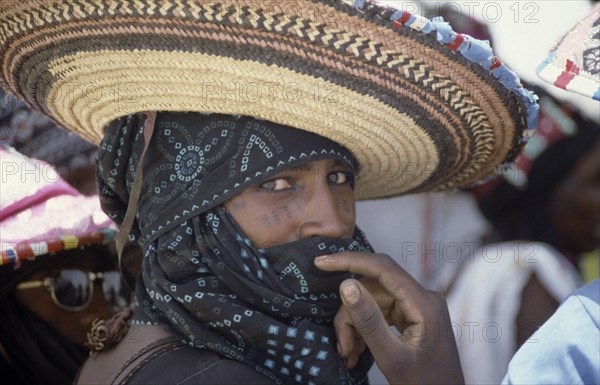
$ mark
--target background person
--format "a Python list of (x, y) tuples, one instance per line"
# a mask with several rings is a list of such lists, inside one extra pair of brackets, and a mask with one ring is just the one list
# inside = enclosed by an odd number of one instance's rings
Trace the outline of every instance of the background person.
[[(600, 344), (600, 279), (598, 275), (598, 250), (596, 248), (595, 263), (583, 263), (582, 267), (595, 267), (592, 277), (597, 277), (586, 285), (572, 293), (552, 316), (517, 352), (510, 363), (503, 384), (529, 383), (534, 384), (561, 384), (568, 383), (587, 384), (600, 384), (600, 352), (597, 348)], [(581, 21), (566, 34), (538, 68), (537, 73), (540, 78), (570, 92), (576, 92), (596, 100), (600, 100), (600, 80), (597, 76), (600, 70), (600, 60), (597, 27), (600, 23), (599, 7), (597, 3)], [(597, 248), (600, 231), (600, 221), (597, 215), (600, 198), (600, 185), (598, 173), (600, 161), (600, 142), (597, 132), (591, 146), (576, 164), (572, 173), (562, 181), (556, 195), (566, 198), (572, 196), (572, 202), (567, 202), (557, 211), (568, 218), (560, 228), (567, 231), (564, 242), (575, 250), (585, 250), (590, 240), (595, 238)], [(580, 197), (568, 194), (574, 189), (580, 189)], [(563, 70), (559, 76), (557, 69)], [(570, 209), (574, 213), (564, 213)]]
[(0, 371), (3, 381), (12, 384), (63, 384), (72, 382), (80, 366), (87, 356), (86, 335), (95, 319), (107, 319), (127, 304), (122, 288), (120, 275), (116, 268), (115, 248), (109, 244), (116, 234), (116, 227), (100, 209), (97, 196), (85, 197), (63, 181), (50, 165), (23, 156), (3, 144), (0, 148), (0, 161), (2, 169), (2, 182), (0, 190)]
[(478, 250), (464, 258), (447, 296), (451, 317), (457, 325), (457, 340), (467, 383), (499, 383), (505, 375), (510, 360), (519, 347), (555, 312), (561, 302), (573, 291), (583, 284), (577, 271), (580, 254), (597, 249), (600, 242), (600, 139), (600, 131), (595, 123), (588, 120), (569, 107), (538, 91), (542, 95), (539, 128), (515, 163), (515, 168), (509, 171), (505, 176), (476, 188), (479, 208), (492, 227)]

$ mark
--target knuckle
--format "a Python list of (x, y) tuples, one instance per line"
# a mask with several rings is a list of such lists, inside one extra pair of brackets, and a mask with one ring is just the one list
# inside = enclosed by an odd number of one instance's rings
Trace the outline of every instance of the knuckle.
[(448, 312), (448, 308), (446, 299), (441, 293), (434, 291), (428, 290), (428, 295), (430, 303), (429, 310), (430, 316), (436, 316), (438, 317)]
[(366, 338), (373, 336), (379, 333), (381, 329), (381, 322), (379, 322), (379, 315), (376, 309), (370, 309), (360, 312), (354, 320), (354, 324), (356, 329), (360, 335)]
[(431, 299), (435, 304), (443, 306), (446, 306), (446, 298), (440, 293), (436, 291), (430, 290), (428, 290), (429, 295)]
[(397, 276), (397, 274), (403, 270), (394, 259), (390, 256), (382, 253), (378, 253), (373, 261), (382, 276), (392, 277), (393, 276)]
[(382, 253), (378, 253), (376, 254), (378, 262), (382, 267), (394, 267), (394, 268), (398, 266), (394, 259), (390, 256), (387, 254)]

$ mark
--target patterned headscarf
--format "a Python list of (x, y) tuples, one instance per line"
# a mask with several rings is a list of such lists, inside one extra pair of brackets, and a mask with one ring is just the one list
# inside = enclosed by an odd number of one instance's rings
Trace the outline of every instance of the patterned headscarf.
[(227, 199), (289, 167), (320, 159), (337, 159), (355, 172), (358, 165), (349, 151), (338, 144), (317, 135), (248, 117), (211, 114), (157, 113), (152, 138), (143, 157), (146, 115), (140, 114), (122, 118), (108, 126), (98, 157), (99, 186), (104, 210), (119, 223), (123, 221), (140, 161), (143, 165), (143, 180), (133, 233), (144, 250), (142, 273), (138, 278), (136, 294), (140, 306), (134, 318), (138, 322), (161, 324), (181, 334), (190, 345), (215, 352), (248, 365), (278, 383), (360, 384), (367, 381), (366, 374), (372, 363), (370, 352), (364, 353), (355, 369), (347, 371), (337, 353), (332, 321), (341, 304), (338, 292), (340, 281), (352, 275), (345, 273), (324, 273), (313, 266), (314, 257), (341, 251), (372, 251), (358, 228), (352, 239), (313, 238), (262, 249), (256, 247), (222, 205)]

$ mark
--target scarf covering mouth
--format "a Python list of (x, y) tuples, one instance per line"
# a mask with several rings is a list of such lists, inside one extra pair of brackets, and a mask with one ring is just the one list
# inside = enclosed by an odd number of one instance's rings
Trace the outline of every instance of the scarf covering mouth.
[(341, 304), (339, 285), (344, 279), (352, 277), (351, 273), (329, 273), (318, 270), (313, 264), (314, 257), (344, 251), (372, 251), (359, 229), (352, 239), (330, 238), (310, 238), (265, 249), (257, 249), (241, 231), (224, 208), (218, 207), (183, 223), (151, 245), (146, 252), (136, 294), (141, 307), (134, 318), (137, 322), (162, 324), (181, 334), (190, 345), (202, 349), (208, 349), (245, 364), (280, 384), (367, 384), (367, 373), (373, 362), (370, 352), (365, 350), (354, 370), (348, 371), (337, 353), (333, 319)]
[[(287, 168), (320, 159), (336, 159), (355, 173), (358, 166), (352, 154), (342, 146), (317, 135), (249, 117), (212, 114), (167, 112), (157, 114), (153, 135), (143, 160), (144, 177), (132, 236), (144, 250), (142, 271), (137, 280), (136, 295), (139, 305), (135, 320), (141, 323), (158, 323), (178, 333), (192, 346), (209, 350), (247, 365), (278, 383), (329, 384), (362, 384), (368, 382), (367, 373), (373, 362), (370, 352), (365, 351), (354, 369), (348, 372), (337, 353), (333, 318), (340, 307), (339, 286), (343, 279), (351, 277), (350, 273), (326, 273), (313, 266), (314, 257), (341, 251), (373, 251), (358, 229), (352, 239), (312, 238), (263, 249), (256, 248), (221, 205), (228, 199)], [(98, 180), (103, 209), (118, 223), (122, 223), (143, 149), (143, 129), (147, 119), (143, 113), (116, 120), (108, 126), (98, 156)]]

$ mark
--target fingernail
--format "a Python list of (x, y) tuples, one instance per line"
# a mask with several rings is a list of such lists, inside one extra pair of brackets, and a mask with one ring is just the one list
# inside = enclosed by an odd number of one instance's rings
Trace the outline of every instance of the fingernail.
[(360, 290), (358, 286), (355, 281), (351, 280), (347, 280), (342, 283), (340, 287), (340, 290), (344, 300), (349, 304), (355, 304), (360, 298)]
[(337, 262), (337, 258), (333, 258), (332, 255), (323, 255), (315, 258), (314, 262), (318, 264), (319, 263)]

